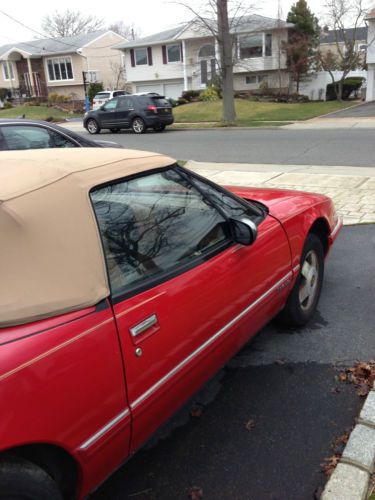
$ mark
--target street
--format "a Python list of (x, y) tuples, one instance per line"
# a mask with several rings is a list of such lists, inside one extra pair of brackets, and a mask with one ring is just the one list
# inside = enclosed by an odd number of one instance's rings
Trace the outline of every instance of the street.
[(354, 387), (336, 380), (340, 367), (350, 366), (357, 360), (368, 360), (373, 357), (375, 342), (373, 331), (373, 311), (368, 299), (375, 296), (374, 262), (375, 227), (363, 225), (344, 228), (327, 261), (325, 283), (318, 310), (313, 321), (305, 329), (291, 331), (274, 324), (269, 325), (230, 362), (177, 416), (160, 434), (161, 438), (142, 450), (92, 495), (93, 499), (187, 499), (191, 487), (199, 487), (205, 499), (292, 500), (311, 500), (318, 488), (324, 486), (325, 480), (321, 465), (333, 452), (329, 445), (352, 426), (363, 401), (355, 393)]
[[(112, 134), (104, 131), (97, 135), (90, 136), (91, 139), (109, 140), (114, 141), (128, 148), (160, 152), (182, 160), (192, 159), (199, 161), (285, 164), (316, 165), (359, 166), (374, 166), (375, 150), (374, 129), (363, 129), (291, 130), (281, 128), (277, 129), (219, 129), (197, 130), (173, 130), (168, 128), (162, 133), (156, 133), (152, 130), (140, 135), (124, 130), (117, 134)], [(84, 131), (83, 134), (88, 137), (89, 133)]]

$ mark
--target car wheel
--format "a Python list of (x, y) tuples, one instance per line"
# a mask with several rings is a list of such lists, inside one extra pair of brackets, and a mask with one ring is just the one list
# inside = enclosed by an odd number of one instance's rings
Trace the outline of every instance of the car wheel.
[(110, 131), (113, 133), (118, 133), (120, 130), (120, 128), (110, 128)]
[(324, 271), (324, 254), (322, 242), (316, 234), (309, 234), (306, 239), (302, 254), (299, 275), (287, 301), (285, 308), (280, 313), (279, 318), (283, 323), (292, 326), (303, 326), (309, 321), (315, 312), (320, 295), (323, 281)]
[(86, 124), (88, 132), (91, 134), (98, 134), (100, 131), (101, 130), (96, 120), (92, 119), (89, 119)]
[(133, 119), (132, 124), (132, 128), (135, 133), (140, 134), (144, 133), (146, 129), (145, 123), (143, 119), (139, 117), (137, 117)]
[(62, 494), (56, 483), (44, 470), (32, 463), (25, 460), (18, 460), (18, 458), (7, 458), (0, 461), (0, 500), (63, 500)]
[(161, 124), (159, 125), (154, 127), (154, 131), (159, 132), (161, 132), (165, 130), (166, 126), (167, 125)]

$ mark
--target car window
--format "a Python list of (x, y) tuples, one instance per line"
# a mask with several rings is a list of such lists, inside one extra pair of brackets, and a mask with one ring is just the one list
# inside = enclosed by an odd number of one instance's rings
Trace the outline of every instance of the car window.
[(102, 108), (104, 110), (112, 110), (116, 108), (118, 101), (118, 99), (116, 98), (114, 99), (112, 99), (105, 104)]
[(152, 103), (158, 107), (165, 107), (165, 106), (169, 107), (171, 106), (170, 102), (166, 99), (164, 98), (160, 98), (152, 97)]
[(126, 97), (121, 97), (118, 101), (118, 109), (121, 110), (128, 110), (134, 108), (134, 102), (132, 98)]
[(212, 200), (211, 201), (223, 211), (227, 217), (238, 217), (245, 216), (253, 218), (256, 223), (260, 222), (264, 217), (264, 213), (257, 207), (228, 193), (217, 188), (211, 184), (200, 179), (194, 176), (187, 174), (192, 180), (193, 184)]
[(36, 126), (14, 125), (10, 126), (6, 126), (2, 127), (2, 133), (4, 142), (6, 146), (5, 148), (9, 150), (35, 149), (64, 147), (75, 147), (74, 143), (68, 139), (54, 131), (44, 128)]
[(131, 292), (148, 282), (155, 283), (155, 279), (163, 280), (173, 272), (181, 272), (188, 266), (197, 265), (224, 246), (230, 242), (227, 220), (201, 194), (201, 193), (174, 170), (169, 170), (99, 188), (91, 192), (91, 198), (97, 218), (106, 256), (112, 293), (115, 299)]
[(97, 100), (102, 99), (108, 98), (110, 97), (110, 93), (108, 92), (104, 92), (106, 93), (99, 93), (95, 95), (94, 99), (99, 99)]
[(117, 92), (113, 92), (113, 97), (119, 96), (121, 95), (125, 95), (126, 92), (124, 91), (115, 91)]

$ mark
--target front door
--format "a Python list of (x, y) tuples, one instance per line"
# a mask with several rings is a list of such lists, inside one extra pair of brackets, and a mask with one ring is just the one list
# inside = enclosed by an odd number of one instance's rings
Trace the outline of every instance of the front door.
[[(287, 240), (279, 222), (231, 196), (213, 188), (176, 167), (168, 170), (124, 181), (96, 190), (92, 196), (106, 255), (114, 308), (124, 358), (129, 401), (133, 419), (132, 450), (138, 448), (161, 423), (174, 411), (267, 321), (279, 310), (285, 300), (286, 287), (278, 286), (291, 281), (290, 254)], [(259, 237), (252, 246), (246, 247), (233, 243), (228, 217), (246, 213), (259, 227)]]

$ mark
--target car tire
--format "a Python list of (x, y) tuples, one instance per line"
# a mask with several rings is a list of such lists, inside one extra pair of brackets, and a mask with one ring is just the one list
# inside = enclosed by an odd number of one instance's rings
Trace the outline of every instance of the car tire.
[(141, 134), (145, 132), (146, 128), (146, 127), (145, 123), (143, 119), (139, 117), (137, 117), (133, 119), (132, 124), (132, 128), (133, 132), (137, 134)]
[(165, 130), (166, 126), (167, 125), (161, 124), (157, 126), (156, 125), (153, 129), (155, 130), (153, 131), (160, 132), (161, 132)]
[(89, 133), (92, 134), (97, 134), (99, 133), (101, 129), (100, 129), (99, 125), (95, 119), (89, 119), (86, 124), (86, 127)]
[(0, 500), (63, 500), (63, 496), (55, 481), (43, 469), (28, 461), (14, 457), (8, 457), (0, 460)]
[(120, 128), (110, 128), (110, 132), (114, 133), (118, 133), (120, 130)]
[(322, 243), (320, 239), (317, 235), (310, 233), (306, 239), (302, 254), (299, 273), (294, 286), (288, 298), (286, 305), (279, 315), (278, 319), (284, 324), (297, 327), (304, 326), (311, 319), (315, 312), (319, 299), (322, 287), (324, 274), (324, 252)]

